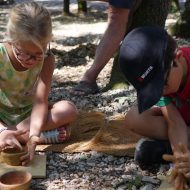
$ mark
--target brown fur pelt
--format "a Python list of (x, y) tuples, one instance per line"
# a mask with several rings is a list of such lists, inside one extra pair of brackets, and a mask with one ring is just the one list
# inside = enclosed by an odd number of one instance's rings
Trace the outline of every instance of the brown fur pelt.
[(133, 156), (135, 145), (137, 141), (142, 137), (128, 130), (124, 126), (124, 115), (117, 115), (107, 120), (103, 113), (96, 111), (84, 112), (86, 111), (80, 111), (77, 120), (70, 125), (71, 129), (71, 135), (70, 139), (66, 142), (62, 144), (40, 145), (37, 148), (37, 150), (48, 150), (60, 152), (77, 152), (88, 151), (93, 150), (105, 153), (124, 156), (124, 155)]

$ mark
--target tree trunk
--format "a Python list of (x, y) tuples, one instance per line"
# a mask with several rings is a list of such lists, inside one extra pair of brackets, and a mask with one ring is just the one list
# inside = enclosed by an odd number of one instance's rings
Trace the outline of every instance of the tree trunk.
[(14, 3), (14, 0), (0, 0), (0, 5), (9, 5)]
[(78, 4), (78, 14), (83, 14), (84, 16), (87, 12), (87, 2), (83, 0), (77, 0)]
[(130, 30), (137, 27), (147, 25), (158, 25), (163, 27), (165, 26), (165, 22), (167, 17), (170, 6), (171, 0), (142, 0), (142, 1), (136, 12), (134, 12), (132, 19), (132, 23), (129, 29)]
[[(128, 32), (135, 28), (140, 26), (151, 25), (158, 25), (163, 27), (165, 26), (165, 22), (167, 17), (170, 5), (171, 0), (138, 0), (134, 1), (135, 5), (137, 5), (132, 7), (130, 18), (129, 16), (128, 27), (127, 33)], [(120, 71), (118, 61), (118, 54), (114, 59), (114, 63), (112, 68), (110, 81), (106, 87), (105, 90), (112, 89), (121, 88), (126, 88), (128, 85), (127, 81), (124, 78), (124, 77)]]
[(190, 0), (187, 0), (185, 4), (185, 10), (181, 13), (181, 17), (174, 26), (170, 28), (170, 31), (171, 35), (174, 35), (178, 37), (189, 38), (190, 38), (190, 30), (189, 32), (190, 24)]
[(63, 0), (63, 11), (64, 15), (70, 15), (70, 11), (69, 7), (70, 3), (70, 0)]

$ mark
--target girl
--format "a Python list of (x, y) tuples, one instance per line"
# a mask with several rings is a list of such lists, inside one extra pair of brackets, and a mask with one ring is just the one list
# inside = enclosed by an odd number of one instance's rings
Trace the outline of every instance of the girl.
[(22, 158), (22, 164), (27, 164), (28, 159), (32, 160), (37, 143), (58, 143), (68, 139), (69, 135), (67, 125), (75, 119), (77, 114), (76, 107), (71, 102), (65, 101), (60, 101), (52, 105), (48, 105), (48, 95), (50, 90), (55, 61), (54, 56), (48, 47), (52, 37), (52, 24), (50, 15), (47, 9), (34, 2), (17, 4), (11, 11), (7, 27), (7, 33), (9, 38), (8, 42), (0, 44), (0, 150), (8, 146), (21, 148), (20, 143), (27, 143), (28, 154)]

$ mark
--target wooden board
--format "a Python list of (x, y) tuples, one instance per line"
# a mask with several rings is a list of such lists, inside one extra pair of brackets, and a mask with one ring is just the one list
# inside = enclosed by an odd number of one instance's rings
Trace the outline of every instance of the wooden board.
[(175, 190), (175, 189), (172, 185), (168, 183), (166, 179), (164, 180), (163, 180), (160, 186), (157, 190)]
[(16, 170), (22, 170), (27, 171), (31, 173), (33, 178), (45, 178), (46, 176), (46, 155), (35, 155), (33, 161), (27, 166), (11, 166), (6, 164), (2, 162), (1, 157), (0, 160), (0, 175), (1, 175), (9, 171)]
[(168, 178), (167, 180), (168, 176), (161, 176), (163, 175), (157, 177), (162, 181), (162, 182), (159, 188), (155, 190), (175, 190), (175, 189), (172, 184), (168, 183)]

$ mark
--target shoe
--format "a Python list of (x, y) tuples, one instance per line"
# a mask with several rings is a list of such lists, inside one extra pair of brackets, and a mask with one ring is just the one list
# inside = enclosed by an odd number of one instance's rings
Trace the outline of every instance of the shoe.
[(63, 143), (69, 139), (71, 134), (71, 131), (69, 126), (61, 126), (63, 127), (59, 127), (59, 128), (47, 131), (43, 131), (41, 134), (42, 144), (52, 144)]
[(95, 94), (99, 92), (99, 89), (96, 83), (96, 82), (92, 84), (89, 83), (85, 81), (80, 81), (78, 85), (73, 88), (70, 92), (71, 94), (76, 95), (82, 95)]
[(163, 164), (170, 163), (162, 159), (163, 154), (173, 154), (172, 151), (171, 146), (168, 140), (157, 140), (145, 138), (143, 138), (139, 140), (136, 146), (136, 148), (134, 158), (135, 162), (139, 165), (141, 169), (145, 169), (150, 168), (156, 165), (157, 165), (157, 167)]

